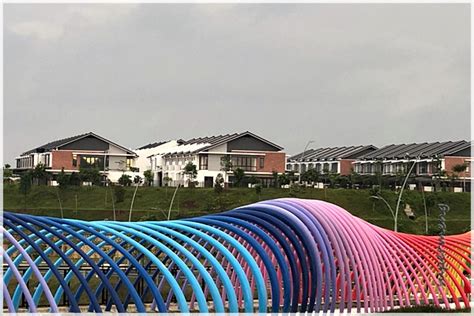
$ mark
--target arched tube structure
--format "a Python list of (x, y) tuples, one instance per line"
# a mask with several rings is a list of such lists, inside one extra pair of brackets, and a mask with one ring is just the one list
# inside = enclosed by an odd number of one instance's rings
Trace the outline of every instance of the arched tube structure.
[(368, 223), (335, 205), (324, 201), (284, 198), (252, 204), (221, 213), (180, 220), (145, 222), (87, 221), (46, 217), (4, 212), (2, 234), (4, 245), (2, 256), (4, 265), (3, 286), (3, 305), (8, 312), (68, 311), (73, 312), (174, 312), (336, 312), (381, 312), (407, 306), (430, 304), (451, 308), (470, 307), (465, 289), (470, 273), (471, 248), (470, 244), (471, 232), (444, 237), (445, 271), (439, 271), (438, 236), (420, 236), (394, 232)]

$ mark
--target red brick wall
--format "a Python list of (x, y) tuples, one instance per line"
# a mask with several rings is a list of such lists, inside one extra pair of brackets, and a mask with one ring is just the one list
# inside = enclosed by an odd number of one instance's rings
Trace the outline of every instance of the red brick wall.
[(340, 175), (349, 175), (351, 174), (351, 170), (353, 167), (352, 161), (353, 162), (356, 160), (354, 159), (341, 159), (340, 162)]
[(257, 172), (269, 172), (278, 171), (276, 172), (281, 173), (285, 172), (286, 158), (286, 157), (285, 153), (281, 152), (266, 152), (264, 158), (264, 167), (260, 169), (260, 162), (258, 157), (257, 160)]
[(55, 169), (60, 170), (63, 168), (66, 170), (78, 170), (78, 167), (73, 166), (72, 163), (72, 151), (58, 150), (60, 151), (53, 151), (52, 154), (52, 169)]
[(455, 165), (460, 164), (464, 164), (464, 163), (468, 164), (468, 170), (467, 172), (463, 172), (458, 175), (461, 177), (470, 177), (471, 175), (471, 169), (470, 162), (467, 160), (472, 158), (470, 157), (465, 157), (449, 156), (451, 157), (446, 157), (444, 158), (445, 164), (445, 169), (448, 175), (452, 175), (452, 169)]

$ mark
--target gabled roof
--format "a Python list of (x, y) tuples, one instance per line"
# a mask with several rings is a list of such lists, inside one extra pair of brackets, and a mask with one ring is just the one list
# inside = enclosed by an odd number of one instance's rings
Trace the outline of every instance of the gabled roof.
[(215, 136), (211, 136), (194, 138), (187, 140), (178, 140), (179, 145), (173, 148), (167, 153), (164, 155), (192, 154), (210, 150), (211, 149), (221, 145), (232, 141), (244, 136), (249, 136), (253, 137), (278, 149), (279, 150), (283, 150), (283, 147), (275, 144), (263, 138), (248, 131), (247, 132), (228, 134)]
[(361, 145), (357, 146), (330, 147), (311, 149), (305, 151), (303, 156), (303, 152), (295, 155), (289, 158), (289, 161), (294, 161), (292, 162), (301, 161), (319, 161), (346, 159), (350, 157), (357, 157), (357, 153), (363, 153), (369, 149), (376, 150), (377, 148), (372, 145)]
[(221, 145), (239, 138), (245, 136), (251, 136), (280, 150), (283, 150), (283, 147), (269, 141), (255, 134), (245, 130), (245, 132), (213, 136), (194, 138), (183, 142), (182, 145), (197, 144), (209, 144), (198, 151), (203, 151), (208, 150)]
[(359, 157), (359, 159), (367, 160), (384, 159), (406, 159), (425, 158), (436, 157), (434, 156), (442, 157), (447, 155), (454, 154), (471, 146), (471, 143), (464, 140), (459, 141), (433, 142), (402, 144), (394, 144), (388, 145)]
[(119, 145), (96, 134), (92, 132), (86, 133), (70, 137), (54, 141), (48, 143), (30, 150), (23, 153), (20, 155), (26, 155), (40, 151), (49, 151), (53, 150), (68, 144), (89, 136), (95, 137), (103, 141), (113, 145), (123, 150), (132, 155), (137, 155), (133, 151), (125, 147)]
[(159, 141), (161, 142), (156, 142), (145, 145), (138, 148), (135, 150), (141, 150), (154, 148), (166, 143), (170, 141)]

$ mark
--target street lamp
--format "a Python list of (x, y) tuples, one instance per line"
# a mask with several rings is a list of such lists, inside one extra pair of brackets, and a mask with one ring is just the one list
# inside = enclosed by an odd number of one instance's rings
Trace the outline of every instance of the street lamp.
[(301, 184), (301, 171), (302, 167), (301, 163), (302, 163), (304, 159), (305, 153), (309, 145), (310, 144), (315, 142), (313, 140), (309, 140), (311, 141), (308, 141), (306, 145), (302, 154), (302, 156), (300, 160), (301, 162), (299, 166), (299, 171), (298, 184)]

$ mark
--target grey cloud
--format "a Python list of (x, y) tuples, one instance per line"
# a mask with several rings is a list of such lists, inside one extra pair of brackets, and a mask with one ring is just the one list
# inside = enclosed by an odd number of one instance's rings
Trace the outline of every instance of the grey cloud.
[(176, 4), (117, 5), (23, 5), (6, 4), (4, 11), (4, 147), (5, 161), (10, 162), (22, 151), (56, 138), (91, 130), (131, 148), (150, 141), (246, 130), (251, 130), (285, 147), (289, 153), (300, 152), (309, 138), (315, 140), (315, 146), (423, 141), (470, 139), (470, 10), (467, 4), (378, 5), (360, 4), (202, 5)]

